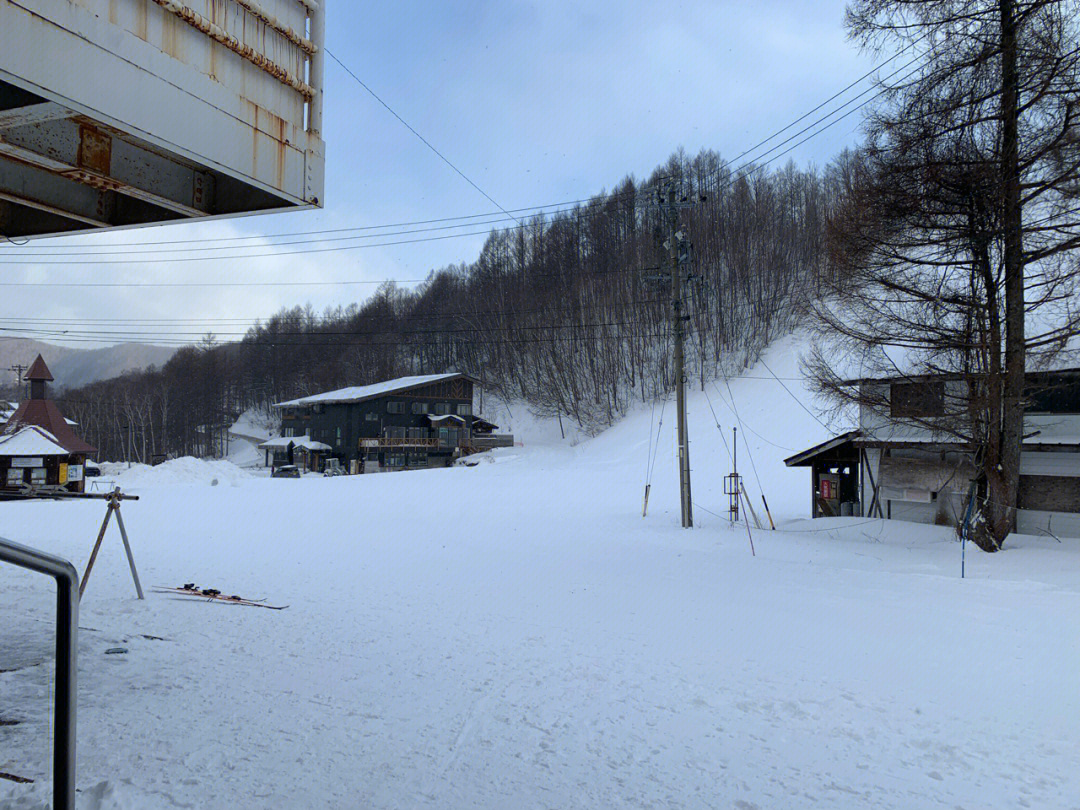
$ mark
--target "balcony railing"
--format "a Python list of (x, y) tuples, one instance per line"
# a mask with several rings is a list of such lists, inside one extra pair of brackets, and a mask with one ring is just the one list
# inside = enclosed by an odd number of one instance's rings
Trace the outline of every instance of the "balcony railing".
[(360, 439), (360, 448), (366, 448), (436, 448), (440, 447), (440, 440), (436, 438), (396, 437), (380, 437)]
[(511, 434), (490, 434), (475, 436), (468, 440), (468, 446), (478, 450), (485, 450), (504, 447), (514, 447), (514, 436)]

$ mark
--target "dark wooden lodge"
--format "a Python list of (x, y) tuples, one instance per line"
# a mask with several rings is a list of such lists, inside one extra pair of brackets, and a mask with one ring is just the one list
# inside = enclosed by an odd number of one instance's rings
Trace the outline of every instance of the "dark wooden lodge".
[(346, 388), (279, 403), (282, 421), (282, 437), (301, 437), (330, 446), (328, 457), (337, 458), (348, 471), (359, 472), (445, 466), (458, 457), (493, 447), (513, 445), (513, 436), (496, 436), (492, 432), (497, 426), (473, 416), (474, 387), (479, 381), (465, 373), (444, 374), (406, 377), (370, 385)]

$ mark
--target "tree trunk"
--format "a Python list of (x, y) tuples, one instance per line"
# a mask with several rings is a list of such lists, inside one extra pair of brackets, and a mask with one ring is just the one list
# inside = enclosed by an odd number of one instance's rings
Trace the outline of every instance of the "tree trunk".
[(1018, 152), (1019, 109), (1017, 59), (1017, 37), (1014, 0), (999, 0), (1001, 35), (1001, 53), (1002, 93), (1001, 100), (1002, 134), (1001, 177), (1004, 209), (1003, 262), (1005, 297), (1005, 369), (1003, 391), (999, 492), (991, 488), (991, 532), (999, 548), (1009, 532), (1014, 530), (1019, 482), (1024, 411), (1025, 335), (1024, 268), (1020, 179)]

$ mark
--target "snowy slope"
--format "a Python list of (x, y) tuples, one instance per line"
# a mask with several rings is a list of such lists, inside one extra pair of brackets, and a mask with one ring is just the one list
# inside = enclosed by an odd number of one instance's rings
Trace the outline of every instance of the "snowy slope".
[[(716, 517), (726, 502), (720, 479), (730, 468), (704, 394), (690, 397), (697, 529), (679, 529), (671, 406), (665, 409), (649, 516), (641, 519), (642, 486), (660, 409), (643, 408), (601, 436), (575, 443), (554, 434), (493, 454), (494, 464), (387, 475), (293, 480), (241, 477), (208, 487), (204, 467), (188, 485), (139, 477), (141, 500), (123, 507), (144, 584), (198, 583), (291, 606), (282, 612), (189, 601), (157, 594), (137, 603), (117, 536), (108, 536), (82, 603), (80, 646), (80, 808), (612, 808), (1075, 808), (1080, 791), (1077, 672), (1080, 667), (1080, 544), (1020, 537), (998, 556), (967, 550), (968, 579), (958, 579), (960, 548), (948, 529), (857, 519), (807, 522), (807, 473), (784, 469), (778, 459), (821, 440), (827, 432), (759, 366), (719, 391), (738, 408), (762, 482), (783, 530), (753, 532), (757, 555), (751, 557), (745, 528)], [(0, 718), (19, 723), (0, 727), (0, 770), (39, 780), (29, 787), (0, 781), (0, 809), (47, 807), (51, 588), (29, 575), (0, 568), (0, 671)], [(82, 570), (104, 509), (90, 502), (0, 504), (0, 534), (68, 555)], [(779, 377), (795, 376), (797, 345), (785, 342), (764, 358)], [(727, 433), (735, 420), (712, 387), (708, 392)], [(808, 404), (804, 388), (787, 383)]]

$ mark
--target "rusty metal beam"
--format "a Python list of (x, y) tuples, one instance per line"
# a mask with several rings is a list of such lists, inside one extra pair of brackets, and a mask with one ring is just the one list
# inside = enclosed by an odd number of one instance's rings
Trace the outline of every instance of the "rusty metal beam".
[(215, 190), (213, 176), (121, 137), (111, 131), (83, 120), (61, 119), (30, 126), (15, 127), (0, 132), (0, 155), (103, 192), (112, 191), (188, 217), (204, 217), (212, 213)]
[(71, 182), (56, 174), (43, 169), (11, 161), (0, 161), (0, 199), (50, 213), (96, 227), (104, 227), (109, 225), (114, 206), (112, 201), (105, 192), (91, 187)]
[(256, 0), (235, 0), (238, 4), (254, 16), (310, 55), (316, 53), (318, 48), (312, 41), (295, 31), (261, 6)]
[(248, 45), (243, 43), (216, 24), (189, 7), (175, 0), (152, 0), (158, 5), (275, 78), (282, 83), (294, 89), (308, 100), (316, 93), (312, 87), (287, 69), (277, 64)]
[(71, 117), (75, 113), (61, 105), (50, 101), (36, 104), (4, 110), (0, 110), (0, 131), (16, 127), (25, 126)]

